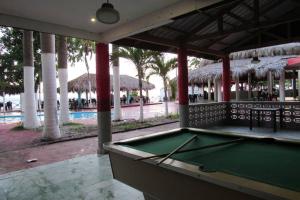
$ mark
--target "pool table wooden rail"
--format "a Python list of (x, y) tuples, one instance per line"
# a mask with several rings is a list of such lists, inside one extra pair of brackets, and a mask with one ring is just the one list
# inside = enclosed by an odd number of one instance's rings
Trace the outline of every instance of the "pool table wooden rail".
[[(156, 165), (158, 159), (152, 159), (141, 161), (134, 161), (138, 158), (150, 156), (154, 154), (141, 151), (128, 147), (119, 145), (136, 141), (146, 140), (155, 137), (160, 137), (172, 134), (177, 134), (186, 130), (199, 133), (200, 134), (208, 131), (204, 129), (173, 129), (175, 130), (162, 132), (146, 136), (143, 136), (114, 143), (109, 143), (105, 144), (105, 149), (109, 151), (110, 158), (114, 177), (115, 178), (150, 195), (157, 197), (151, 199), (190, 199), (200, 199), (202, 195), (204, 200), (230, 199), (257, 200), (261, 199), (274, 200), (281, 200), (285, 199), (296, 200), (300, 200), (300, 193), (295, 191), (290, 190), (248, 179), (220, 172), (204, 172), (199, 170), (199, 166), (190, 164), (169, 158), (159, 166)], [(254, 138), (249, 136), (243, 136), (236, 134), (213, 131), (214, 134), (236, 137), (245, 137)], [(296, 142), (283, 139), (274, 138), (281, 142), (289, 142), (294, 143)], [(179, 184), (183, 188), (179, 189)], [(257, 138), (265, 138), (263, 137), (254, 137)]]

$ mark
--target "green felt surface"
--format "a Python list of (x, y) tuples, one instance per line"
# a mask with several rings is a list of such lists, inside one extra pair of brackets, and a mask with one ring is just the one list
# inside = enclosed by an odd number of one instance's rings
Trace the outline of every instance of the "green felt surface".
[[(172, 158), (192, 164), (204, 166), (204, 171), (218, 171), (266, 183), (300, 192), (300, 145), (278, 142), (270, 142), (251, 140), (246, 140), (228, 145), (174, 155)], [(128, 143), (125, 145), (138, 150), (156, 154), (168, 153), (197, 133), (182, 132), (178, 134), (169, 136)], [(211, 134), (198, 134), (199, 137), (184, 148), (186, 149), (208, 145), (232, 140), (238, 138), (232, 137), (222, 136)]]

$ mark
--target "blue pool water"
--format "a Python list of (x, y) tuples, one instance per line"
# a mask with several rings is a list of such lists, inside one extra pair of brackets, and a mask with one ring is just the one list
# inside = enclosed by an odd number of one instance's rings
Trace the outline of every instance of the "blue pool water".
[[(69, 116), (71, 120), (86, 119), (96, 119), (97, 117), (97, 112), (71, 112), (69, 115)], [(8, 123), (19, 122), (23, 120), (23, 116), (21, 115), (11, 115), (6, 116), (0, 116), (0, 123)], [(44, 120), (44, 114), (38, 114), (38, 119), (42, 121)]]

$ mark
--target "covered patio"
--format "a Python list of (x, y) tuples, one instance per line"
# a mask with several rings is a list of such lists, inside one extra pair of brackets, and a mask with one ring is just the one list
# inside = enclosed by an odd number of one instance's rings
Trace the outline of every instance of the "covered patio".
[[(2, 25), (34, 30), (49, 33), (90, 39), (96, 41), (96, 80), (98, 123), (98, 153), (102, 154), (106, 152), (102, 144), (112, 141), (111, 128), (109, 54), (108, 43), (178, 54), (178, 82), (180, 127), (206, 128), (227, 125), (243, 125), (248, 126), (250, 118), (250, 109), (257, 108), (278, 108), (283, 110), (283, 121), (282, 128), (300, 130), (300, 101), (290, 102), (255, 102), (231, 101), (231, 78), (230, 54), (234, 52), (262, 47), (299, 41), (300, 37), (300, 25), (299, 2), (292, 0), (287, 1), (275, 0), (238, 0), (224, 1), (220, 0), (206, 1), (196, 1), (192, 0), (182, 1), (139, 1), (141, 3), (120, 1), (113, 2), (121, 13), (121, 16), (129, 16), (121, 19), (120, 23), (111, 26), (103, 25), (96, 26), (92, 22), (88, 23), (89, 19), (95, 12), (97, 3), (87, 5), (84, 1), (75, 1), (72, 7), (63, 4), (59, 1), (47, 1), (47, 6), (42, 2), (30, 1), (36, 6), (28, 7), (29, 2), (15, 0), (13, 3), (2, 1), (0, 11), (0, 24)], [(193, 56), (222, 61), (222, 74), (220, 81), (222, 92), (221, 101), (217, 103), (197, 104), (189, 105), (188, 94), (188, 56)], [(258, 117), (266, 126), (270, 126), (272, 120), (269, 112), (265, 111), (263, 117)], [(280, 112), (275, 112), (275, 120), (280, 121)], [(157, 199), (145, 193), (145, 199)], [(53, 10), (57, 10), (62, 15), (53, 15)], [(263, 199), (272, 199), (272, 196), (264, 196)], [(296, 198), (297, 191), (290, 196)], [(215, 196), (208, 199), (219, 199)], [(140, 13), (134, 12), (139, 9)]]
[[(222, 79), (221, 84), (223, 93), (221, 106), (226, 102), (230, 102), (230, 85), (231, 81), (230, 68), (230, 53), (243, 50), (297, 41), (299, 37), (299, 31), (298, 26), (300, 22), (298, 11), (299, 4), (294, 1), (244, 1), (183, 1), (175, 3), (171, 1), (154, 5), (158, 7), (152, 7), (147, 4), (142, 4), (144, 9), (144, 16), (129, 22), (122, 21), (118, 24), (113, 25), (109, 28), (103, 24), (97, 28), (92, 22), (88, 23), (89, 15), (94, 13), (93, 9), (82, 5), (78, 2), (77, 6), (87, 9), (79, 11), (78, 20), (71, 22), (68, 17), (70, 13), (67, 7), (60, 7), (64, 14), (61, 20), (57, 20), (50, 13), (42, 16), (38, 14), (44, 8), (39, 6), (39, 11), (34, 8), (23, 9), (22, 3), (18, 1), (12, 4), (2, 3), (1, 25), (16, 27), (89, 39), (98, 41), (96, 48), (96, 66), (97, 92), (98, 106), (99, 140), (99, 152), (103, 152), (102, 144), (111, 140), (110, 125), (110, 88), (108, 42), (119, 45), (131, 46), (167, 52), (178, 53), (178, 76), (179, 104), (181, 127), (187, 127), (193, 124), (188, 116), (192, 116), (193, 107), (188, 106), (188, 76), (187, 55), (212, 59), (222, 59)], [(134, 8), (121, 9), (122, 5), (116, 4), (124, 14)], [(56, 2), (51, 2), (48, 7), (58, 8)], [(291, 113), (296, 116), (293, 118), (294, 124), (298, 123), (297, 113)], [(139, 16), (129, 15), (130, 20)], [(59, 24), (53, 23), (59, 21)]]

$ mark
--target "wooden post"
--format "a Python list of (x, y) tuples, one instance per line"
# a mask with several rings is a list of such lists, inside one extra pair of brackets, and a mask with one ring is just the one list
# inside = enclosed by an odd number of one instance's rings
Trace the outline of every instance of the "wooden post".
[(223, 74), (222, 78), (223, 92), (223, 100), (226, 102), (230, 101), (231, 82), (230, 77), (230, 60), (228, 54), (227, 56), (223, 58)]
[(214, 101), (217, 102), (218, 100), (218, 94), (217, 87), (218, 83), (217, 82), (217, 78), (214, 78)]
[(208, 101), (211, 101), (211, 81), (209, 78), (208, 83)]
[(239, 77), (237, 76), (235, 81), (236, 91), (236, 101), (239, 101), (240, 99), (240, 92), (239, 81)]
[(248, 76), (248, 99), (249, 101), (252, 97), (252, 93), (251, 95), (252, 92), (251, 81), (251, 74), (249, 71)]
[(293, 84), (292, 82), (293, 90), (293, 98), (295, 101), (297, 97), (297, 93), (296, 84), (297, 86), (296, 82), (297, 74), (296, 70), (293, 70), (293, 79), (292, 80)]
[(279, 86), (279, 96), (280, 102), (284, 102), (285, 100), (285, 70), (282, 70), (280, 75)]

